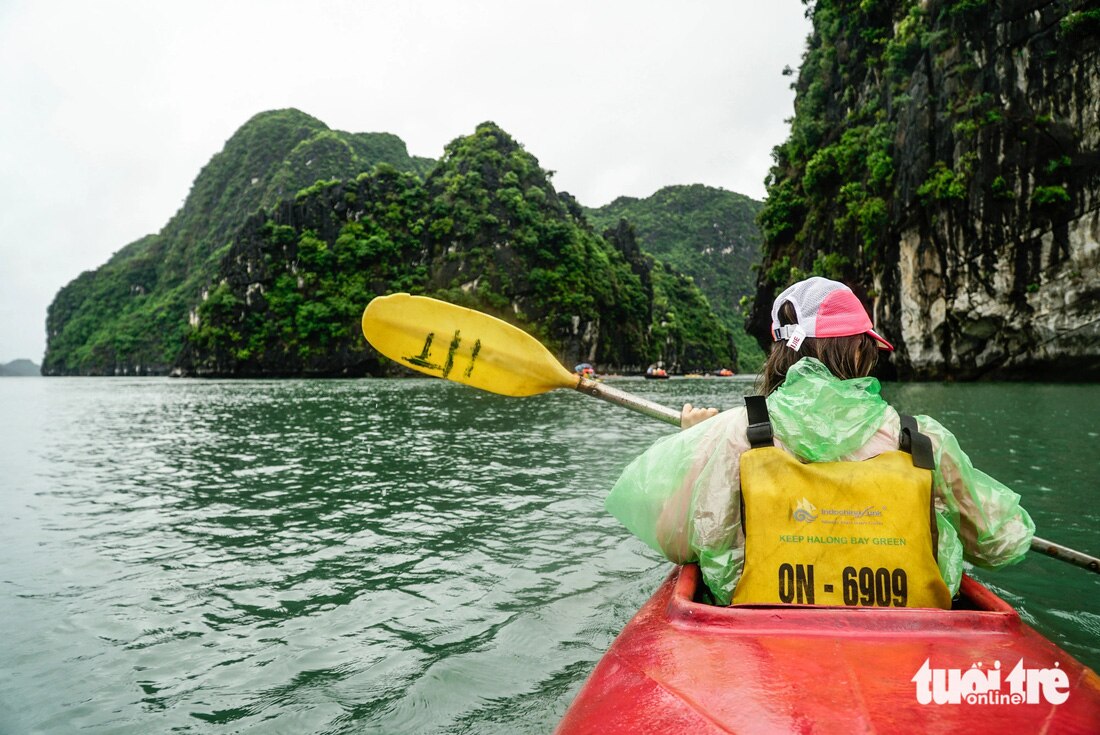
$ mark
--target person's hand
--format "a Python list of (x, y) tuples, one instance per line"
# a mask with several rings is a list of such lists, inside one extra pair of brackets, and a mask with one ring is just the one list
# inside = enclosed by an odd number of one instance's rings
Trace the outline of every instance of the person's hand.
[(719, 413), (718, 409), (714, 408), (695, 408), (689, 403), (685, 403), (681, 412), (681, 429), (687, 429)]

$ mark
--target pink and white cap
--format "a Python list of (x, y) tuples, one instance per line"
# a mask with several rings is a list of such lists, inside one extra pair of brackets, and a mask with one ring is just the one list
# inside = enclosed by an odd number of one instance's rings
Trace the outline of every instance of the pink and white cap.
[[(775, 299), (771, 312), (772, 322), (771, 327), (774, 340), (786, 339), (791, 347), (797, 350), (803, 337), (842, 337), (866, 333), (877, 341), (880, 349), (893, 351), (894, 347), (874, 331), (872, 323), (863, 305), (849, 287), (839, 282), (816, 276), (799, 282), (789, 287)], [(783, 304), (790, 301), (797, 316), (797, 324), (779, 326), (779, 311)]]

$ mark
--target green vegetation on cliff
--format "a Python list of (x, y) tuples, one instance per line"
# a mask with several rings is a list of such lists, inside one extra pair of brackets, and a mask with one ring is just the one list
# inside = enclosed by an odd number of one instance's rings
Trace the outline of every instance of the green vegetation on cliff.
[(557, 193), (537, 159), (492, 123), (484, 123), (471, 135), (454, 140), (447, 148), (437, 168), (427, 178), (430, 226), (426, 240), (432, 271), (430, 287), (447, 300), (476, 302), (503, 317), (526, 322), (545, 340), (559, 344), (565, 362), (586, 360), (624, 366), (645, 360), (650, 304), (638, 278), (622, 254), (587, 227), (579, 207), (571, 198)]
[(755, 219), (763, 204), (743, 195), (703, 185), (668, 186), (643, 199), (622, 196), (604, 207), (585, 210), (588, 219), (599, 228), (612, 227), (623, 218), (633, 226), (642, 249), (693, 279), (725, 326), (730, 330), (738, 349), (738, 368), (742, 371), (755, 371), (762, 364), (763, 354), (756, 342), (745, 333), (741, 299), (753, 293), (756, 275), (753, 266), (759, 256), (761, 234)]
[(43, 374), (165, 373), (176, 361), (187, 331), (188, 315), (204, 285), (214, 275), (233, 233), (257, 210), (271, 207), (321, 178), (350, 178), (383, 161), (405, 171), (423, 174), (433, 162), (409, 156), (401, 140), (390, 134), (350, 134), (332, 130), (316, 119), (293, 109), (261, 113), (239, 129), (198, 175), (185, 204), (160, 232), (143, 238), (121, 249), (102, 268), (84, 273), (60, 291), (47, 315), (47, 345)]
[(473, 134), (453, 141), (423, 182), (385, 165), (352, 181), (318, 183), (267, 215), (253, 218), (224, 255), (212, 288), (199, 308), (181, 365), (188, 372), (207, 375), (377, 374), (387, 367), (358, 334), (361, 309), (375, 295), (399, 290), (430, 295), (483, 310), (530, 329), (557, 351), (564, 363), (584, 361), (635, 369), (660, 359), (690, 370), (732, 363), (736, 356), (730, 338), (698, 290), (688, 280), (640, 253), (630, 231), (597, 235), (574, 200), (556, 192), (537, 160), (494, 124), (484, 123)]
[[(788, 140), (773, 150), (774, 165), (767, 179), (768, 195), (759, 217), (767, 255), (761, 272), (758, 316), (770, 306), (770, 296), (798, 278), (813, 274), (847, 279), (880, 266), (880, 247), (886, 232), (895, 173), (893, 155), (896, 126), (888, 114), (895, 89), (900, 95), (927, 39), (921, 39), (922, 15), (916, 2), (824, 0), (813, 5), (814, 28), (796, 86), (795, 115)], [(870, 95), (860, 95), (865, 86), (875, 91)], [(870, 78), (889, 80), (878, 84)]]
[(425, 268), (414, 264), (421, 254), (419, 234), (423, 228), (424, 192), (421, 180), (383, 163), (346, 186), (339, 183), (312, 187), (278, 208), (273, 216), (257, 215), (244, 227), (222, 261), (215, 279), (219, 283), (202, 296), (182, 360), (188, 369), (215, 374), (341, 374), (343, 365), (360, 361), (365, 347), (357, 329), (363, 308), (376, 293), (415, 290), (424, 283)]

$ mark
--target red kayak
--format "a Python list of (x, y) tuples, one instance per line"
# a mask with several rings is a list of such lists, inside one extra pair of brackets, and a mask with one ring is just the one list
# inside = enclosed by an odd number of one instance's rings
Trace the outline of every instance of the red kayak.
[(1011, 606), (973, 579), (964, 576), (955, 610), (752, 606), (720, 607), (694, 602), (700, 578), (697, 565), (677, 567), (619, 635), (581, 689), (559, 726), (557, 733), (999, 733), (1100, 733), (1100, 677), (1023, 622)]

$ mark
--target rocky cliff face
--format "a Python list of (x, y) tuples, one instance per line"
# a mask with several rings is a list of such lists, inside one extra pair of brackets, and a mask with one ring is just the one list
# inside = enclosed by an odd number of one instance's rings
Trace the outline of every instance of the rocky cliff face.
[(798, 98), (791, 139), (778, 149), (762, 221), (768, 239), (751, 322), (757, 334), (765, 333), (771, 298), (788, 280), (813, 272), (863, 285), (877, 323), (899, 347), (894, 363), (902, 376), (969, 379), (983, 377), (1066, 379), (1100, 379), (1100, 12), (1093, 3), (1026, 0), (930, 2), (818, 2), (814, 9), (814, 34), (797, 84)]

